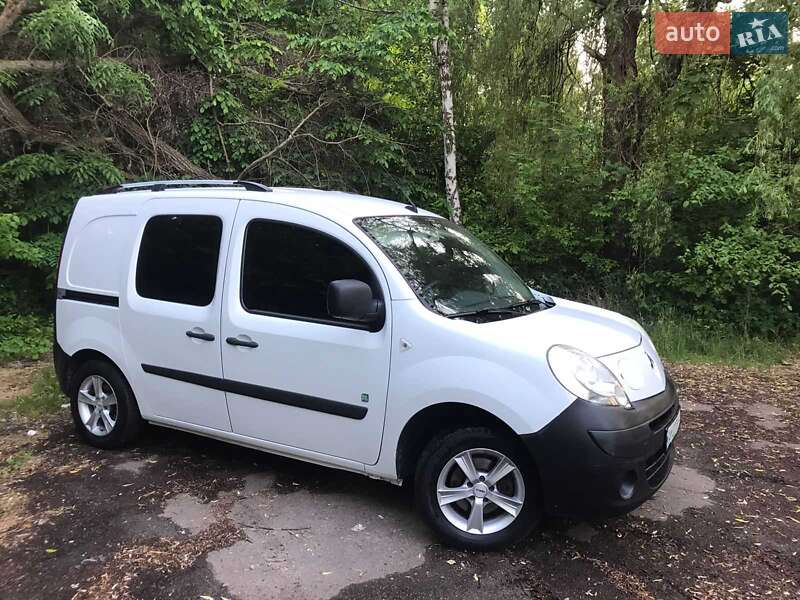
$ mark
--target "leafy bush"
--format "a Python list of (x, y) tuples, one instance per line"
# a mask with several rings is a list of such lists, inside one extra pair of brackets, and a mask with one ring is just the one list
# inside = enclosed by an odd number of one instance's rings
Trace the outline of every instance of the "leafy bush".
[(120, 105), (134, 108), (143, 106), (151, 100), (150, 91), (152, 84), (151, 78), (136, 71), (126, 64), (111, 60), (102, 59), (95, 62), (92, 66), (89, 73), (89, 83), (95, 91), (102, 95), (107, 99)]
[(37, 359), (50, 352), (52, 347), (52, 340), (53, 332), (51, 319), (38, 315), (0, 315), (0, 359), (0, 363), (22, 359)]
[(92, 154), (60, 152), (52, 154), (38, 153), (22, 154), (0, 165), (0, 296), (4, 301), (0, 306), (0, 314), (43, 312), (49, 311), (53, 297), (54, 272), (67, 222), (75, 203), (80, 196), (121, 181), (122, 173), (109, 159)]
[(63, 0), (58, 2), (48, 2), (49, 6), (27, 18), (23, 24), (22, 33), (33, 42), (34, 46), (53, 55), (86, 57), (95, 55), (98, 43), (111, 41), (111, 35), (105, 24), (95, 16), (82, 9), (81, 3), (76, 0)]
[(684, 291), (694, 296), (696, 301), (690, 305), (693, 313), (706, 323), (728, 323), (739, 327), (745, 335), (785, 334), (797, 330), (800, 319), (796, 311), (800, 306), (800, 237), (771, 232), (750, 225), (736, 226), (725, 225), (718, 236), (706, 235), (703, 240), (679, 258), (686, 267), (685, 272), (674, 275), (673, 281)]

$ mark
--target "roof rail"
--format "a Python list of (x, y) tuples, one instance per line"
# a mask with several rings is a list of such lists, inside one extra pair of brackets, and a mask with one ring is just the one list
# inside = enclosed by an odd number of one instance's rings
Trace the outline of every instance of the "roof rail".
[(109, 194), (132, 191), (163, 191), (167, 189), (191, 188), (206, 187), (235, 187), (242, 188), (248, 191), (271, 192), (272, 189), (260, 183), (242, 180), (211, 180), (170, 180), (124, 183), (104, 189), (98, 194)]

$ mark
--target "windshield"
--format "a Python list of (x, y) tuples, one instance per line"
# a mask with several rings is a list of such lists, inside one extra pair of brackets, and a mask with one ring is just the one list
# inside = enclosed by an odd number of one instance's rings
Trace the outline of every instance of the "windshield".
[(463, 228), (443, 218), (416, 216), (361, 217), (355, 221), (380, 247), (392, 261), (424, 304), (443, 315), (452, 316), (460, 313), (517, 306), (535, 300), (532, 292), (518, 275), (487, 246)]

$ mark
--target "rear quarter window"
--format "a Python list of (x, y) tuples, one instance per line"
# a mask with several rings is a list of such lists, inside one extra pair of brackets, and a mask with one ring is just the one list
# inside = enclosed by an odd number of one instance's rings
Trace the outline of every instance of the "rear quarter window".
[(198, 306), (205, 306), (211, 303), (215, 293), (222, 228), (222, 222), (219, 217), (206, 215), (160, 215), (151, 218), (147, 223), (143, 233), (138, 256), (136, 276), (136, 289), (140, 297)]

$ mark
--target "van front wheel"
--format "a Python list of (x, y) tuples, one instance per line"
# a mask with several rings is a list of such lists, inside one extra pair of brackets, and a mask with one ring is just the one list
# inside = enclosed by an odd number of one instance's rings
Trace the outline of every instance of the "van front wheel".
[(475, 550), (497, 549), (520, 540), (529, 534), (539, 522), (541, 514), (538, 484), (533, 465), (529, 457), (511, 441), (490, 429), (479, 427), (472, 427), (449, 432), (431, 440), (418, 460), (415, 482), (416, 502), (425, 519), (448, 545)]
[(116, 367), (102, 360), (91, 360), (78, 367), (72, 378), (72, 388), (70, 396), (71, 411), (76, 428), (80, 436), (93, 446), (110, 449), (123, 447), (134, 440), (138, 435), (142, 425), (142, 420), (132, 390)]

